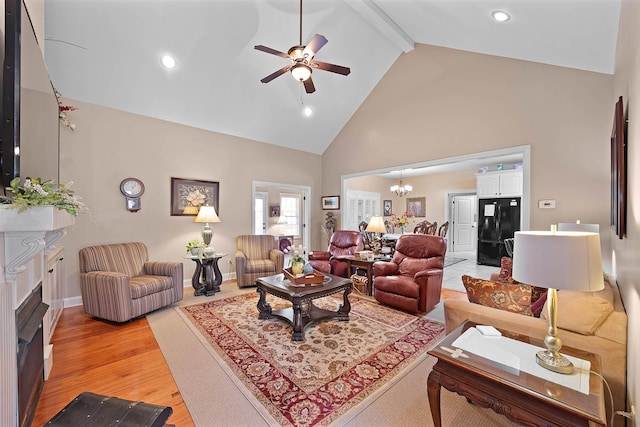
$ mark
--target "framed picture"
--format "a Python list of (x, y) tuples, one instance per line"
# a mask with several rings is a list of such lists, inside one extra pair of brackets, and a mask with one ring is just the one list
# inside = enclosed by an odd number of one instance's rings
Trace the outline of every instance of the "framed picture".
[(325, 210), (339, 210), (340, 208), (340, 196), (323, 196), (321, 199), (322, 209)]
[(272, 217), (279, 217), (280, 215), (280, 206), (278, 205), (270, 205), (269, 208), (269, 216)]
[(623, 98), (621, 95), (615, 105), (613, 126), (611, 138), (611, 224), (614, 229), (617, 236), (622, 239), (626, 236), (627, 214), (626, 216), (627, 194), (627, 146), (626, 142), (627, 132), (627, 121), (624, 112)]
[(194, 200), (198, 207), (204, 205), (214, 206), (217, 214), (220, 215), (219, 204), (219, 182), (206, 181), (200, 180), (193, 180), (171, 177), (171, 216), (197, 216), (197, 209), (188, 210), (185, 214), (185, 208), (192, 205), (189, 200)]
[(416, 217), (426, 217), (426, 197), (418, 197), (416, 198), (407, 198), (406, 211)]
[(392, 201), (390, 200), (384, 200), (383, 203), (383, 216), (391, 216), (392, 212)]

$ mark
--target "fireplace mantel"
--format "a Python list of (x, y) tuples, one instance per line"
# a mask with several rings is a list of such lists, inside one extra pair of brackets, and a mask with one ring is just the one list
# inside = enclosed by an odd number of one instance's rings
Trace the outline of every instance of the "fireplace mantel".
[(67, 228), (75, 224), (75, 217), (51, 206), (35, 206), (20, 212), (5, 205), (0, 205), (0, 374), (2, 381), (0, 385), (0, 425), (18, 425), (17, 400), (18, 381), (17, 376), (17, 335), (15, 311), (23, 300), (42, 280), (45, 255), (64, 235)]
[(42, 250), (46, 253), (65, 235), (65, 229), (75, 224), (75, 218), (67, 212), (59, 210), (51, 206), (35, 206), (19, 213), (17, 209), (11, 209), (6, 206), (0, 206), (0, 231), (4, 236), (3, 282), (12, 282), (20, 272), (24, 271), (25, 265)]

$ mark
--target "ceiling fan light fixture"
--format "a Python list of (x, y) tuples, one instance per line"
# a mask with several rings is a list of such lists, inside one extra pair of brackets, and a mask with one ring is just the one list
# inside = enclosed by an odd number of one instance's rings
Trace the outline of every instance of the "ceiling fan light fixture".
[(305, 46), (296, 45), (296, 46), (291, 47), (288, 51), (288, 55), (292, 57), (294, 60), (303, 59), (304, 59), (304, 55), (303, 53)]
[(295, 63), (291, 68), (291, 73), (294, 78), (299, 81), (306, 81), (311, 75), (312, 71), (310, 67), (302, 63)]

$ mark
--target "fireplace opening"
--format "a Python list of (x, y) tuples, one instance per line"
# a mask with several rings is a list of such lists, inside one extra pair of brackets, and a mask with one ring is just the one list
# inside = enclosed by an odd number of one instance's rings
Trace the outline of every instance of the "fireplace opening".
[(16, 311), (16, 319), (18, 342), (17, 358), (18, 376), (18, 404), (19, 426), (30, 426), (32, 422), (40, 395), (44, 384), (44, 364), (43, 319), (49, 306), (42, 301), (42, 284), (40, 283), (20, 306)]

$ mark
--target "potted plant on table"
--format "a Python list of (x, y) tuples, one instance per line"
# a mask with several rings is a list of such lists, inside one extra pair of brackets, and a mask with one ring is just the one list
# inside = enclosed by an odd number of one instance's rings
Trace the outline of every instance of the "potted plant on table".
[(302, 274), (306, 261), (303, 255), (306, 249), (301, 246), (289, 246), (282, 252), (286, 253), (290, 253), (291, 255), (289, 262), (293, 274), (297, 275)]
[(205, 244), (204, 243), (201, 239), (193, 239), (187, 243), (186, 248), (187, 253), (189, 253), (194, 256), (198, 256), (204, 253)]

